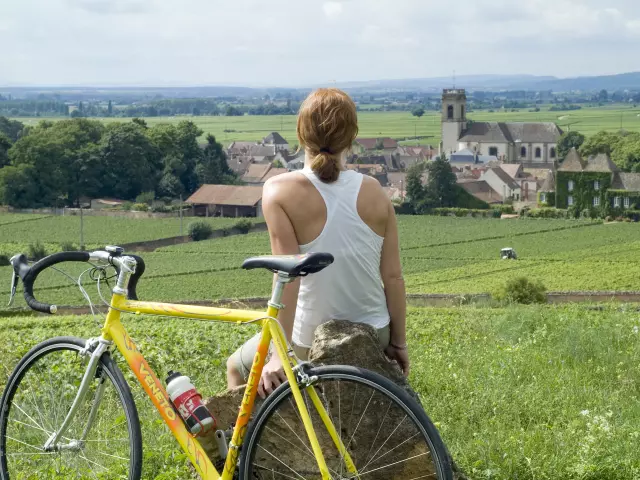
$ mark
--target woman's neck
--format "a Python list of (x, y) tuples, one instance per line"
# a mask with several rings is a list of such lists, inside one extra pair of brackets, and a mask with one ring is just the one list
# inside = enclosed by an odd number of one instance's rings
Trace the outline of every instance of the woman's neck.
[[(305, 157), (304, 168), (310, 169), (314, 159), (313, 155), (308, 151), (310, 150), (305, 150)], [(347, 150), (344, 150), (340, 155), (340, 170), (342, 171), (346, 170), (347, 156)]]

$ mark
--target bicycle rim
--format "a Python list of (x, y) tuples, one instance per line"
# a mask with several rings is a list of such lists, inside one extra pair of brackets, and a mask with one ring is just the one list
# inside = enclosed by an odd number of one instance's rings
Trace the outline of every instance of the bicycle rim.
[[(106, 480), (135, 478), (141, 460), (135, 445), (139, 438), (136, 431), (137, 413), (129, 403), (117, 376), (117, 369), (108, 355), (104, 356), (86, 397), (63, 437), (54, 451), (45, 451), (44, 446), (48, 438), (60, 427), (72, 404), (86, 368), (86, 361), (78, 354), (84, 343), (75, 338), (43, 343), (27, 354), (10, 379), (3, 400), (0, 430), (0, 465), (4, 480), (41, 479), (73, 479), (82, 478)], [(89, 432), (84, 435), (100, 382), (104, 382), (104, 392)]]
[[(308, 374), (318, 376), (313, 386), (329, 415), (359, 474), (350, 473), (310, 399), (308, 391), (303, 390), (303, 397), (310, 415), (332, 479), (337, 480), (351, 479), (382, 480), (451, 479), (451, 473), (447, 454), (436, 430), (419, 405), (397, 386), (373, 373), (349, 367), (327, 367), (311, 370)], [(241, 475), (242, 479), (277, 479), (316, 480), (322, 477), (290, 389), (288, 385), (277, 390), (261, 409), (247, 435)]]

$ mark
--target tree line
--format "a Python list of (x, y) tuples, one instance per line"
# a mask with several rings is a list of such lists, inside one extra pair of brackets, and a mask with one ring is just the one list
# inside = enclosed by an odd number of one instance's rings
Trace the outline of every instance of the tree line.
[(134, 119), (130, 122), (104, 124), (98, 121), (81, 118), (61, 120), (57, 122), (43, 121), (33, 128), (0, 116), (0, 203), (19, 208), (34, 208), (56, 206), (78, 206), (82, 197), (109, 197), (132, 201), (142, 193), (151, 192), (158, 198), (168, 199), (191, 194), (203, 183), (230, 184), (238, 182), (238, 177), (229, 168), (223, 148), (212, 135), (207, 135), (205, 146), (198, 145), (198, 138), (204, 133), (193, 122), (185, 120), (174, 124), (160, 124), (150, 127), (141, 119)]
[(583, 134), (574, 131), (563, 134), (558, 143), (558, 157), (562, 161), (572, 148), (576, 148), (582, 157), (587, 158), (602, 153), (607, 154), (620, 170), (628, 172), (640, 172), (640, 132), (630, 132), (624, 131), (613, 132), (603, 131), (586, 138)]

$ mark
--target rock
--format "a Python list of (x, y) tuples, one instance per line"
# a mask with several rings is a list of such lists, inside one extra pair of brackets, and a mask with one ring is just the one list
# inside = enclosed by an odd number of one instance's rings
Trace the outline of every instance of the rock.
[[(418, 395), (413, 391), (396, 362), (389, 360), (380, 347), (376, 331), (371, 326), (345, 321), (331, 321), (318, 327), (308, 360), (315, 365), (349, 365), (368, 369), (387, 377), (419, 401)], [(356, 464), (360, 464), (371, 455), (371, 441), (376, 442), (380, 431), (393, 433), (394, 438), (408, 439), (416, 431), (412, 424), (404, 421), (404, 414), (397, 410), (390, 412), (386, 398), (375, 394), (367, 401), (356, 402), (350, 407), (360, 421), (351, 425), (341, 425), (343, 438), (357, 439), (348, 447)], [(270, 420), (270, 435), (259, 440), (264, 450), (283, 452), (283, 438), (295, 438), (296, 434), (290, 425), (301, 425), (295, 408), (291, 404), (278, 410), (282, 422), (277, 419)], [(208, 407), (218, 421), (218, 428), (225, 429), (234, 424), (243, 393), (243, 387), (223, 393), (206, 401)], [(396, 479), (417, 478), (433, 472), (425, 471), (425, 462), (421, 459), (405, 463), (403, 468), (395, 467), (392, 475), (386, 470), (366, 474), (369, 479)], [(298, 472), (312, 471), (315, 467), (313, 456), (302, 455), (290, 449), (292, 455), (286, 460), (289, 467)], [(335, 447), (327, 434), (323, 434), (317, 429), (320, 443), (329, 464), (331, 452), (335, 452)], [(219, 461), (215, 440), (211, 437), (200, 441), (214, 463)], [(405, 458), (415, 457), (408, 442), (404, 447), (399, 441), (392, 454)], [(263, 453), (256, 456), (256, 463), (271, 468), (278, 468), (278, 461)], [(342, 384), (340, 393), (343, 398), (351, 398), (350, 391), (354, 392), (353, 399), (359, 391), (351, 385)], [(327, 407), (330, 414), (338, 408), (330, 401)], [(312, 417), (315, 426), (322, 423), (315, 413)], [(262, 402), (258, 397), (254, 412), (258, 411)], [(464, 480), (464, 476), (456, 471), (455, 479)], [(298, 434), (306, 440), (303, 429)], [(376, 415), (370, 412), (381, 412)]]

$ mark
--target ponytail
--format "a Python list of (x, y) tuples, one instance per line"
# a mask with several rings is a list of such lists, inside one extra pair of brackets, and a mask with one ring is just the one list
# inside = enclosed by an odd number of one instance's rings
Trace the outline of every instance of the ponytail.
[(311, 168), (318, 178), (325, 183), (332, 183), (338, 180), (340, 172), (340, 160), (338, 156), (332, 154), (325, 150), (318, 153), (312, 161)]

